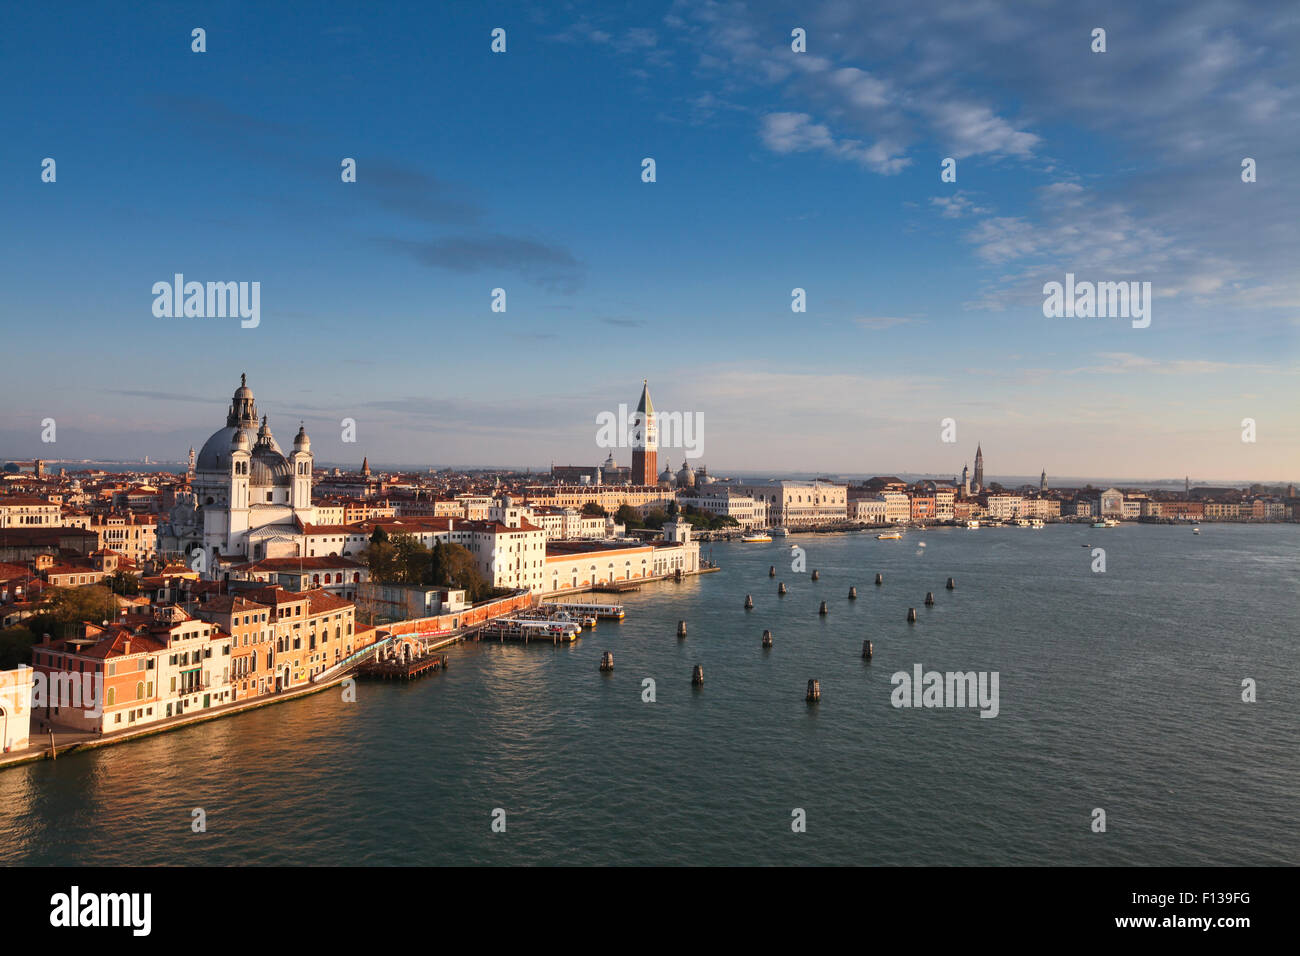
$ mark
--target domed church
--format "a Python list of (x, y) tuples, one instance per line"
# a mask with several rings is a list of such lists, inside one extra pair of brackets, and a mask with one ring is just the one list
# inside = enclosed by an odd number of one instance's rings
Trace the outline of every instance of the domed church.
[(202, 446), (194, 465), (193, 500), (174, 510), (167, 533), (177, 549), (190, 556), (193, 548), (202, 547), (208, 569), (223, 557), (251, 560), (297, 554), (302, 526), (314, 520), (311, 492), (313, 458), (306, 430), (301, 426), (294, 440), (292, 453), (286, 457), (273, 436), (266, 417), (259, 418), (253, 393), (242, 374), (240, 386), (234, 393), (224, 427), (213, 433)]

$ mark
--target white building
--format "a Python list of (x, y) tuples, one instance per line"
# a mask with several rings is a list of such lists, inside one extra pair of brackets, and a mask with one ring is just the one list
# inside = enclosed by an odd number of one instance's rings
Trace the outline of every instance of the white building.
[(265, 417), (259, 421), (253, 394), (241, 375), (241, 385), (233, 395), (225, 426), (208, 437), (196, 459), (192, 498), (177, 506), (158, 532), (163, 550), (183, 553), (197, 571), (212, 576), (214, 564), (222, 558), (251, 560), (300, 554), (299, 527), (314, 520), (311, 496), (313, 458), (307, 433), (301, 426), (294, 440), (293, 451), (287, 458), (276, 443)]
[(678, 493), (677, 502), (682, 508), (691, 507), (713, 515), (730, 517), (736, 520), (741, 529), (766, 528), (769, 523), (769, 502), (730, 488), (717, 489), (691, 493)]
[(777, 480), (755, 484), (731, 484), (727, 486), (740, 494), (749, 496), (767, 503), (769, 521), (774, 524), (794, 528), (832, 524), (846, 521), (848, 516), (847, 499), (847, 486), (820, 481)]

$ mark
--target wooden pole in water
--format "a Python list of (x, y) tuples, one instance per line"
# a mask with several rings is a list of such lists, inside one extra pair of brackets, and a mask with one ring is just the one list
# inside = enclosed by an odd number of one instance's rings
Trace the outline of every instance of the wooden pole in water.
[(857, 600), (857, 592), (855, 586), (851, 586), (849, 590), (848, 596), (849, 600)]
[(862, 655), (864, 659), (870, 660), (873, 655), (873, 643), (869, 640), (865, 640), (863, 644)]
[(813, 570), (811, 576), (811, 581), (819, 581), (819, 570)]
[(816, 702), (820, 700), (820, 688), (819, 681), (815, 679), (809, 679), (806, 694), (806, 701), (810, 703)]
[(926, 596), (925, 601), (926, 606), (935, 606), (935, 600), (932, 592), (927, 592)]
[(747, 610), (752, 609), (754, 605), (753, 604), (752, 595), (747, 595), (744, 604), (744, 608)]
[(907, 621), (910, 623), (915, 623), (917, 620), (917, 613), (915, 608), (909, 608), (907, 616)]
[(955, 580), (950, 576), (947, 580), (946, 587), (949, 591), (955, 589)]
[(769, 571), (769, 578), (774, 578), (776, 573), (775, 566), (770, 566)]
[(875, 577), (875, 585), (880, 587), (883, 583), (883, 573), (877, 573)]
[(51, 744), (51, 759), (57, 759), (57, 751), (53, 731), (50, 727), (49, 733)]
[(702, 686), (704, 680), (704, 676), (702, 666), (696, 663), (693, 668), (691, 681), (693, 686)]
[(783, 582), (779, 584), (778, 591), (778, 596), (784, 596), (787, 592), (786, 587)]
[(773, 645), (773, 638), (771, 630), (764, 630), (762, 638), (762, 647), (770, 649)]
[(824, 616), (828, 614), (828, 606), (826, 601), (822, 601), (820, 605), (819, 611), (819, 615)]
[(678, 638), (685, 638), (687, 635), (687, 622), (684, 620), (679, 620), (677, 630), (677, 634)]

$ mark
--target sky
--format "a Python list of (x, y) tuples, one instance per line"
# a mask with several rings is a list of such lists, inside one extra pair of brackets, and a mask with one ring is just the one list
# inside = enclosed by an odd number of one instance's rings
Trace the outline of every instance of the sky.
[[(982, 443), (989, 473), (1283, 481), (1300, 479), (1300, 59), (1300, 7), (1292, 3), (1173, 3), (809, 2), (787, 5), (694, 1), (632, 4), (258, 4), (6, 5), (0, 13), (0, 314), (5, 392), (0, 458), (181, 459), (220, 426), (242, 372), (283, 446), (303, 421), (319, 461), (533, 466), (603, 462), (596, 416), (635, 403), (647, 378), (657, 407), (704, 423), (695, 449), (712, 472), (958, 473)], [(153, 286), (179, 272), (189, 281), (260, 282), (260, 320), (155, 316)], [(1044, 283), (1151, 282), (1151, 325), (1137, 329), (1126, 317), (1046, 317)], [(660, 459), (679, 467), (683, 448), (661, 448)], [(192, 52), (192, 29), (206, 30), (206, 52)], [(356, 182), (342, 182), (343, 158), (356, 160)], [(943, 159), (956, 160), (956, 183), (941, 180)], [(505, 30), (506, 52), (491, 51), (493, 29)], [(793, 289), (805, 290), (806, 312), (791, 311)], [(1106, 52), (1092, 52), (1094, 28), (1105, 29)], [(1241, 181), (1245, 157), (1255, 160), (1256, 182)], [(44, 158), (55, 159), (56, 181), (42, 182)], [(505, 312), (492, 311), (493, 289), (505, 289)], [(643, 182), (643, 159), (655, 160), (655, 182)]]

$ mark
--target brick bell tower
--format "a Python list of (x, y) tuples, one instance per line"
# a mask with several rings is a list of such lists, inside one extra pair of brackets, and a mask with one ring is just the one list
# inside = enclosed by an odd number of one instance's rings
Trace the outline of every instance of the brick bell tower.
[(657, 459), (657, 429), (652, 401), (649, 395), (647, 382), (643, 379), (643, 389), (636, 412), (632, 418), (632, 483), (638, 485), (654, 485), (658, 482)]

